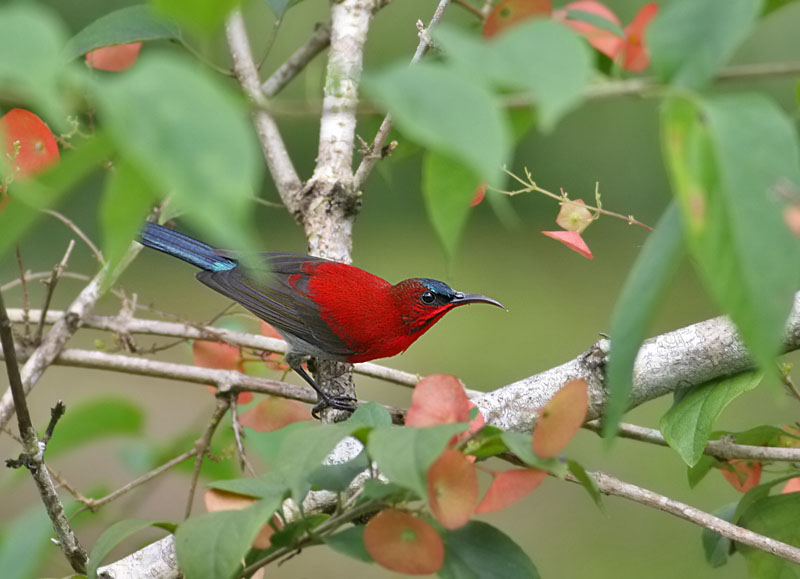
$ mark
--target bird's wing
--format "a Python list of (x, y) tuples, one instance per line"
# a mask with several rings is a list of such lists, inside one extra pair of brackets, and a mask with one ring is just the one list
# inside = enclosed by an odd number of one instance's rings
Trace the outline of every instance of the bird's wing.
[(197, 274), (196, 278), (209, 287), (239, 303), (260, 318), (272, 325), (289, 340), (295, 337), (327, 354), (332, 359), (346, 359), (355, 354), (330, 328), (321, 318), (318, 306), (305, 292), (308, 286), (309, 266), (326, 260), (298, 254), (266, 253), (263, 257), (265, 268), (262, 281), (250, 276), (239, 266), (231, 270), (214, 272), (202, 271)]

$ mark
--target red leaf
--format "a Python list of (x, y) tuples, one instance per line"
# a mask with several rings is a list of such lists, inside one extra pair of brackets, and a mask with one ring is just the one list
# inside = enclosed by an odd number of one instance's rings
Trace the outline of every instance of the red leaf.
[(485, 20), (483, 27), (483, 37), (488, 38), (492, 37), (523, 21), (537, 17), (548, 17), (552, 12), (552, 5), (551, 0), (502, 0), (492, 11)]
[(445, 450), (441, 456), (432, 464), (427, 473), (427, 480), (428, 500), (432, 511), (436, 519), (447, 529), (456, 529), (467, 523), (472, 515), (478, 502), (478, 481), (476, 472), (471, 460), (462, 453), (455, 450)]
[(783, 488), (781, 492), (782, 494), (786, 494), (794, 492), (800, 492), (800, 477), (794, 477), (789, 479)]
[(622, 51), (622, 68), (634, 72), (642, 72), (649, 66), (650, 55), (645, 42), (646, 31), (650, 24), (657, 14), (658, 10), (657, 4), (653, 3), (649, 3), (642, 8), (636, 15), (629, 26), (625, 28), (626, 38)]
[(134, 43), (108, 46), (96, 49), (87, 53), (85, 59), (88, 66), (100, 70), (115, 72), (125, 71), (133, 66), (137, 60), (142, 46), (141, 42)]
[(562, 205), (556, 220), (556, 224), (568, 231), (574, 231), (580, 234), (592, 223), (593, 219), (592, 213), (585, 207), (585, 202), (581, 199), (566, 202)]
[(593, 254), (579, 233), (575, 231), (542, 231), (541, 233), (562, 243), (572, 250), (589, 259), (593, 259)]
[(444, 545), (441, 538), (432, 526), (421, 519), (399, 510), (389, 509), (378, 513), (365, 525), (363, 539), (366, 550), (377, 563), (389, 570), (410, 575), (422, 575), (436, 573), (444, 564)]
[(470, 402), (464, 391), (463, 385), (456, 376), (442, 374), (433, 374), (422, 379), (414, 388), (411, 405), (406, 416), (405, 425), (416, 427), (423, 427), (469, 421), (471, 407)]
[(730, 484), (738, 491), (744, 493), (759, 484), (762, 470), (761, 463), (736, 459), (728, 461), (728, 464), (732, 467), (734, 472), (728, 470), (720, 469), (721, 473)]
[(0, 132), (4, 137), (4, 154), (9, 158), (13, 157), (12, 165), (19, 176), (33, 175), (58, 162), (60, 156), (57, 143), (53, 134), (47, 125), (38, 116), (31, 112), (23, 109), (15, 108), (7, 112), (0, 120)]
[(474, 195), (469, 205), (471, 207), (475, 207), (481, 203), (484, 200), (487, 188), (487, 183), (482, 183), (478, 185), (474, 193)]
[[(256, 503), (259, 499), (216, 489), (209, 489), (204, 494), (204, 503), (208, 512), (212, 512), (230, 510), (241, 510), (249, 507)], [(258, 549), (264, 549), (269, 548), (271, 536), (275, 533), (274, 529), (269, 523), (265, 523), (259, 532), (252, 545)], [(273, 517), (273, 521), (280, 527), (280, 522), (277, 518)]]
[(569, 19), (568, 11), (573, 10), (591, 13), (601, 17), (621, 27), (619, 19), (607, 6), (595, 0), (579, 0), (565, 5), (563, 9), (554, 13), (554, 19), (563, 21), (568, 26), (578, 33), (586, 38), (590, 45), (613, 60), (615, 59), (622, 48), (624, 40), (610, 31), (599, 28), (587, 22)]
[(784, 208), (783, 215), (784, 220), (792, 234), (796, 237), (800, 238), (800, 205), (790, 205)]
[(267, 396), (266, 398), (240, 416), (240, 423), (259, 432), (268, 432), (277, 430), (291, 423), (311, 419), (310, 411), (306, 406), (296, 401), (274, 396)]
[(524, 468), (492, 473), (493, 481), (475, 510), (476, 513), (488, 513), (502, 510), (535, 490), (547, 476), (547, 472), (539, 469)]
[[(283, 362), (283, 356), (278, 353), (270, 353), (264, 352), (262, 355), (262, 359), (267, 367), (272, 370), (281, 371), (285, 371), (289, 369), (289, 365)], [(271, 325), (264, 321), (261, 321), (260, 326), (260, 332), (263, 336), (283, 340), (283, 338), (277, 330)]]
[[(193, 344), (193, 360), (195, 365), (205, 368), (229, 370), (235, 370), (244, 373), (244, 366), (241, 351), (237, 347), (224, 343), (201, 340), (195, 340)], [(243, 392), (238, 395), (237, 400), (238, 404), (247, 404), (253, 400), (253, 395), (249, 392)], [(208, 387), (212, 393), (216, 393), (216, 389), (213, 385)]]
[(588, 389), (584, 379), (573, 379), (566, 383), (539, 412), (539, 416), (534, 429), (532, 444), (533, 451), (540, 457), (547, 458), (557, 455), (567, 444), (578, 430), (585, 420), (588, 409)]

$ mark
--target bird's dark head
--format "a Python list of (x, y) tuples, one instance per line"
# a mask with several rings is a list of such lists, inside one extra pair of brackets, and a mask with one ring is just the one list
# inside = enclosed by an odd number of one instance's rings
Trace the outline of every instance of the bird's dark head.
[(440, 281), (428, 278), (413, 278), (401, 282), (392, 287), (399, 300), (404, 322), (414, 331), (426, 330), (446, 313), (456, 307), (476, 303), (486, 303), (506, 309), (501, 303), (485, 295), (460, 292), (455, 290), (445, 283)]

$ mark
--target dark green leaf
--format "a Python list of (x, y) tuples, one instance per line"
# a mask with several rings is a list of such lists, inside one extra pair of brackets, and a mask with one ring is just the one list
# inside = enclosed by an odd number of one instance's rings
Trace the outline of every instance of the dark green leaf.
[(357, 427), (352, 434), (362, 440), (360, 433), (364, 435), (362, 442), (366, 441), (366, 433), (372, 428), (380, 426), (384, 426), (392, 424), (392, 418), (388, 411), (380, 404), (373, 402), (369, 402), (361, 406), (351, 415), (347, 422), (350, 426)]
[(732, 520), (733, 523), (738, 524), (740, 519), (751, 507), (755, 503), (768, 496), (773, 489), (778, 485), (783, 483), (796, 476), (796, 472), (788, 475), (784, 475), (758, 485), (752, 488), (743, 495), (738, 504)]
[[(753, 531), (792, 545), (800, 546), (800, 498), (800, 493), (790, 493), (782, 495), (766, 497), (754, 503), (744, 512), (739, 520), (739, 524)], [(761, 579), (784, 579), (792, 577), (800, 577), (800, 571), (796, 564), (761, 550), (740, 544), (736, 547), (746, 558), (749, 575)]]
[(537, 456), (532, 449), (531, 434), (511, 431), (506, 431), (502, 433), (502, 439), (509, 451), (514, 454), (528, 466), (547, 471), (563, 479), (567, 471), (567, 467), (565, 463), (556, 458), (552, 458), (544, 459)]
[[(705, 558), (709, 565), (714, 568), (720, 567), (727, 563), (728, 557), (731, 550), (731, 540), (720, 535), (704, 527), (701, 533), (701, 539)], [(728, 522), (732, 522), (737, 503), (730, 503), (714, 511), (712, 514)]]
[(250, 198), (258, 187), (261, 166), (252, 129), (243, 103), (234, 96), (218, 78), (212, 76), (186, 57), (162, 54), (144, 54), (135, 67), (124, 74), (101, 78), (97, 84), (102, 116), (122, 153), (162, 194), (173, 193), (178, 206), (187, 212), (186, 218), (193, 221), (215, 244), (232, 249), (255, 247)]
[(36, 179), (14, 182), (9, 189), (12, 199), (0, 213), (0, 229), (3, 233), (0, 237), (0, 257), (17, 244), (25, 233), (42, 214), (38, 209), (52, 206), (80, 181), (88, 176), (100, 163), (110, 151), (110, 142), (101, 135), (97, 136), (76, 149), (63, 154), (59, 163)]
[(96, 579), (97, 575), (97, 570), (111, 551), (124, 540), (130, 536), (148, 527), (153, 526), (161, 528), (170, 532), (174, 532), (176, 526), (171, 523), (158, 522), (136, 519), (126, 519), (117, 522), (108, 528), (98, 537), (93, 546), (89, 558), (89, 563), (87, 569), (87, 575), (89, 579)]
[(281, 473), (275, 471), (271, 471), (255, 478), (246, 478), (230, 479), (211, 482), (208, 486), (217, 489), (251, 497), (266, 498), (279, 495), (285, 497), (288, 493), (289, 487)]
[(29, 102), (51, 125), (66, 129), (66, 117), (68, 113), (64, 106), (60, 81), (64, 72), (64, 64), (60, 51), (66, 39), (66, 32), (63, 24), (51, 10), (33, 2), (12, 2), (0, 7), (0, 83), (4, 94)]
[(428, 468), (443, 451), (452, 437), (466, 430), (468, 423), (457, 423), (424, 428), (415, 428), (395, 426), (387, 426), (375, 429), (370, 435), (367, 446), (369, 454), (378, 464), (380, 470), (390, 481), (413, 490), (420, 497), (427, 496), (426, 476)]
[(690, 488), (694, 488), (699, 482), (705, 478), (709, 471), (713, 468), (717, 461), (714, 457), (705, 454), (700, 457), (700, 459), (692, 466), (687, 467), (687, 475)]
[(338, 553), (354, 558), (360, 561), (368, 563), (374, 562), (364, 546), (363, 539), (364, 526), (353, 526), (335, 534), (326, 536), (324, 539), (325, 543)]
[(566, 10), (566, 19), (574, 21), (587, 23), (601, 30), (607, 31), (622, 39), (626, 38), (625, 31), (616, 23), (596, 13), (573, 9)]
[(367, 479), (364, 484), (363, 491), (359, 499), (359, 504), (369, 501), (381, 501), (389, 503), (400, 503), (412, 500), (412, 492), (402, 486), (390, 482), (386, 483), (382, 482), (377, 479)]
[(569, 470), (578, 480), (590, 496), (596, 505), (602, 510), (604, 510), (604, 506), (602, 500), (602, 494), (594, 478), (576, 461), (569, 459), (568, 458), (567, 463)]
[(0, 566), (4, 579), (25, 579), (41, 576), (37, 572), (46, 558), (50, 548), (50, 537), (54, 535), (52, 524), (40, 502), (13, 519), (4, 521), (3, 528), (4, 532), (0, 541)]
[(176, 553), (180, 567), (187, 579), (223, 579), (232, 577), (235, 572), (241, 568), (241, 560), (249, 550), (259, 531), (281, 504), (282, 496), (276, 495), (270, 498), (264, 499), (246, 509), (214, 512), (192, 517), (180, 525), (175, 536)]
[(323, 489), (335, 492), (342, 492), (347, 490), (355, 477), (359, 474), (369, 469), (370, 464), (366, 452), (362, 450), (356, 457), (351, 460), (344, 463), (319, 466), (308, 475), (308, 481), (313, 489)]
[(537, 579), (539, 575), (535, 565), (520, 547), (509, 537), (496, 528), (484, 522), (471, 521), (456, 531), (447, 531), (443, 536), (445, 543), (445, 563), (437, 576), (447, 579), (526, 579)]
[(54, 434), (47, 447), (47, 457), (52, 458), (69, 450), (73, 450), (83, 444), (99, 439), (122, 435), (136, 435), (142, 432), (144, 417), (140, 407), (126, 399), (114, 398), (94, 400), (74, 406), (68, 406), (66, 413), (57, 424)]
[(577, 104), (590, 77), (591, 63), (589, 51), (579, 38), (562, 25), (546, 20), (535, 19), (529, 22), (514, 27), (490, 42), (464, 32), (453, 26), (441, 26), (436, 29), (435, 36), (447, 50), (447, 54), (468, 77), (482, 79), (485, 83), (503, 89), (509, 89), (529, 92), (536, 104), (540, 129), (550, 131), (562, 116)]
[(716, 431), (711, 435), (711, 439), (719, 439), (725, 436), (730, 436), (735, 443), (744, 445), (761, 446), (781, 446), (781, 439), (785, 437), (799, 439), (800, 437), (787, 431), (775, 426), (765, 425), (761, 425), (745, 431), (740, 432)]
[(68, 61), (83, 55), (95, 49), (106, 46), (164, 39), (180, 39), (180, 30), (176, 25), (157, 16), (148, 5), (141, 4), (120, 9), (104, 15), (92, 22), (70, 39), (63, 50), (63, 55)]
[(401, 130), (430, 149), (456, 159), (484, 180), (492, 184), (500, 181), (501, 168), (509, 159), (511, 139), (507, 124), (493, 96), (468, 76), (440, 65), (421, 63), (411, 67), (403, 63), (364, 77), (364, 88), (371, 96), (384, 104)]
[(228, 14), (241, 3), (241, 0), (149, 0), (155, 10), (167, 17), (172, 18), (195, 31), (208, 34), (221, 28)]
[(762, 12), (762, 16), (766, 16), (768, 14), (795, 2), (798, 0), (765, 0), (764, 5)]
[(312, 530), (330, 518), (330, 515), (321, 513), (310, 515), (288, 524), (279, 531), (275, 532), (270, 538), (270, 548), (279, 548), (292, 546), (304, 535), (310, 530)]
[(449, 258), (453, 258), (470, 212), (470, 202), (480, 181), (469, 168), (450, 158), (430, 150), (424, 157), (423, 168), (422, 190), (428, 217), (437, 235)]
[(759, 14), (762, 2), (758, 0), (727, 0), (723, 8), (715, 0), (674, 0), (659, 8), (659, 13), (648, 32), (648, 43), (652, 56), (653, 67), (665, 81), (680, 87), (695, 88), (706, 85), (731, 56), (742, 41), (751, 32)]
[(465, 454), (469, 454), (481, 458), (487, 458), (501, 453), (509, 449), (502, 438), (503, 430), (487, 424), (470, 439), (464, 448)]
[(610, 331), (613, 355), (609, 358), (608, 379), (609, 398), (606, 407), (603, 424), (603, 436), (615, 435), (619, 423), (629, 404), (629, 396), (632, 386), (634, 361), (649, 326), (683, 255), (683, 230), (679, 212), (674, 202), (666, 211), (646, 242), (627, 278), (613, 311), (610, 324)]
[(119, 263), (132, 241), (136, 238), (144, 220), (156, 202), (157, 196), (148, 182), (144, 179), (143, 175), (128, 162), (121, 160), (115, 164), (108, 180), (99, 211), (104, 241), (105, 257), (112, 271)]
[(659, 427), (667, 442), (689, 466), (695, 465), (703, 454), (703, 450), (708, 442), (714, 423), (728, 404), (745, 392), (757, 387), (763, 376), (760, 372), (748, 372), (732, 377), (711, 381), (694, 388), (668, 411), (660, 420)]

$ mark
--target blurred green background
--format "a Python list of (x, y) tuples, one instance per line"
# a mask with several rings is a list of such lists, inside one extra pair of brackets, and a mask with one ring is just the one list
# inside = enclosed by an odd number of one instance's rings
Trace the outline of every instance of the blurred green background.
[[(561, 363), (584, 351), (608, 326), (610, 312), (631, 265), (646, 238), (646, 231), (604, 217), (584, 235), (596, 256), (590, 262), (538, 233), (553, 228), (558, 205), (534, 194), (511, 199), (520, 225), (504, 228), (485, 202), (474, 210), (457, 257), (448, 263), (426, 219), (420, 191), (420, 158), (413, 145), (402, 139), (394, 157), (380, 164), (365, 188), (363, 210), (354, 228), (354, 264), (394, 282), (417, 275), (442, 279), (461, 290), (488, 294), (506, 304), (509, 313), (489, 308), (461, 309), (436, 326), (403, 355), (383, 363), (419, 374), (453, 373), (473, 389), (490, 390)], [(544, 577), (745, 577), (744, 559), (737, 556), (724, 568), (711, 570), (703, 560), (699, 529), (668, 515), (614, 497), (606, 500), (607, 513), (600, 512), (577, 486), (549, 479), (537, 492), (508, 511), (485, 518), (515, 538), (532, 557)], [(669, 191), (659, 149), (657, 99), (622, 99), (590, 102), (567, 116), (552, 134), (529, 133), (517, 150), (515, 169), (529, 168), (540, 186), (590, 200), (599, 181), (605, 207), (654, 225), (669, 200)], [(188, 431), (197, 438), (214, 406), (213, 397), (196, 385), (107, 373), (53, 367), (29, 397), (35, 424), (45, 427), (50, 407), (61, 398), (69, 408), (99, 397), (125, 398), (144, 408), (146, 443), (129, 437), (104, 440), (53, 460), (51, 465), (84, 492), (114, 489), (137, 475), (135, 464), (151, 447)], [(709, 511), (738, 499), (738, 494), (715, 471), (694, 490), (688, 488), (685, 467), (672, 450), (621, 440), (607, 448), (593, 433), (581, 432), (567, 452), (585, 465)], [(122, 278), (120, 286), (143, 302), (190, 320), (208, 320), (228, 302), (194, 281), (192, 267), (145, 250)], [(309, 177), (316, 153), (319, 99), (325, 62), (321, 56), (278, 98), (279, 123), (302, 178)], [(188, 477), (185, 472), (166, 475), (93, 515), (82, 515), (79, 535), (86, 546), (115, 519), (135, 517), (177, 521), (182, 517)], [(367, 69), (398, 59), (408, 60), (417, 42), (415, 21), (430, 19), (434, 1), (406, 0), (393, 2), (375, 17), (365, 59)], [(800, 6), (794, 5), (767, 18), (736, 55), (735, 63), (794, 61), (800, 58)], [(724, 415), (717, 427), (739, 431), (764, 423), (780, 424), (797, 421), (796, 410), (773, 384), (743, 395)], [(652, 331), (652, 335), (717, 315), (687, 263), (680, 271)], [(376, 566), (363, 565), (319, 547), (269, 570), (269, 577), (392, 576)], [(289, 11), (262, 70), (271, 71), (307, 37), (315, 23), (327, 20), (327, 2), (306, 0)], [(25, 269), (44, 272), (60, 259), (71, 233), (48, 217), (21, 243)], [(306, 251), (302, 231), (282, 209), (258, 206), (254, 209), (265, 250)], [(30, 480), (20, 473), (4, 472), (0, 481), (0, 521), (7, 522), (40, 505)], [(59, 209), (99, 242), (95, 216), (101, 185), (100, 178), (81, 187)], [(108, 0), (54, 1), (48, 2), (74, 33), (100, 15), (128, 3)], [(775, 96), (789, 111), (796, 111), (794, 79), (727, 84), (723, 90), (762, 90)], [(265, 3), (251, 2), (246, 10), (255, 54), (261, 54), (271, 32), (271, 16)], [(409, 390), (358, 377), (360, 397), (407, 407)], [(672, 401), (665, 398), (633, 411), (625, 420), (653, 427)], [(97, 265), (85, 247), (78, 244), (69, 269), (92, 275)], [(47, 545), (45, 573), (56, 577), (69, 573), (56, 546)], [(82, 285), (66, 279), (58, 285), (53, 308), (65, 307)], [(111, 335), (80, 330), (70, 345), (92, 349), (98, 337), (113, 347)], [(607, 3), (626, 23), (643, 3), (611, 0)], [(162, 359), (191, 363), (190, 348), (183, 345), (161, 354)], [(221, 39), (197, 47), (218, 62), (225, 62)], [(7, 258), (0, 265), (0, 284), (17, 277), (17, 263)], [(379, 117), (366, 115), (359, 126), (359, 135), (370, 141)], [(9, 436), (1, 436), (0, 455), (14, 457), (19, 449)], [(118, 556), (151, 540), (139, 535), (114, 553)], [(454, 4), (446, 19), (470, 23), (467, 13)], [(120, 301), (106, 297), (97, 312), (117, 313)], [(6, 295), (7, 305), (19, 308), (23, 294), (17, 288)], [(273, 184), (266, 181), (262, 197), (277, 202)], [(38, 308), (42, 293), (36, 282), (31, 289), (32, 304)], [(154, 341), (140, 337), (143, 348)], [(148, 44), (146, 51), (166, 48)]]

